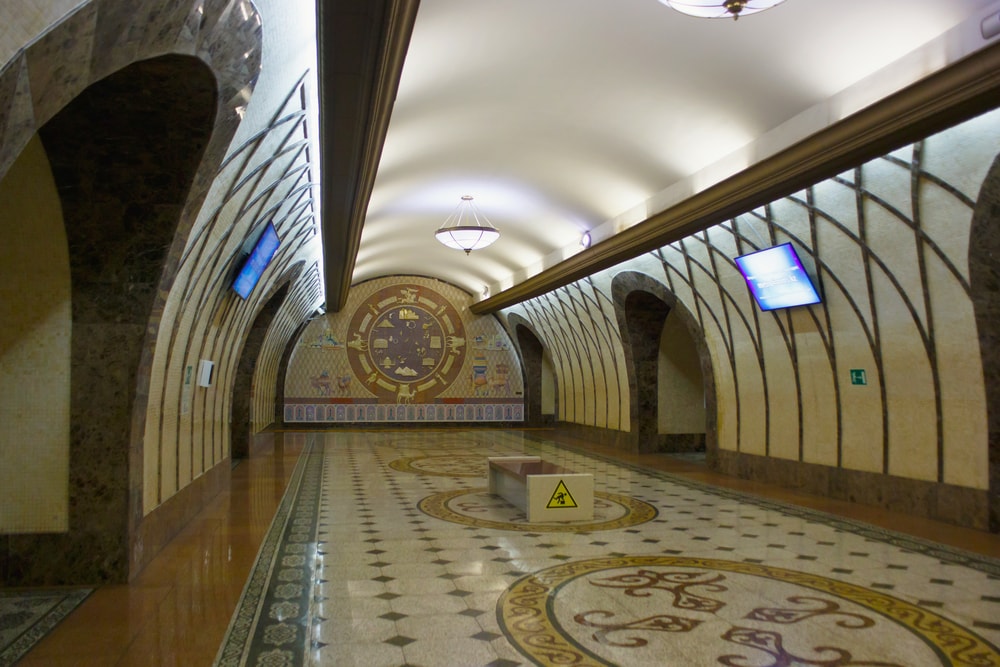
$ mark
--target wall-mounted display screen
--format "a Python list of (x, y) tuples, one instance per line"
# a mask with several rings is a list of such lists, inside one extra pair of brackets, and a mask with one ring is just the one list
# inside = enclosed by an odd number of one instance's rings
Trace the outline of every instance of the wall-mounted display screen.
[(746, 281), (751, 293), (761, 310), (765, 311), (820, 303), (821, 299), (819, 292), (790, 242), (779, 245), (735, 258), (736, 264)]
[(233, 284), (233, 288), (241, 298), (246, 299), (252, 291), (280, 245), (280, 241), (273, 223), (269, 222), (243, 264), (241, 269)]

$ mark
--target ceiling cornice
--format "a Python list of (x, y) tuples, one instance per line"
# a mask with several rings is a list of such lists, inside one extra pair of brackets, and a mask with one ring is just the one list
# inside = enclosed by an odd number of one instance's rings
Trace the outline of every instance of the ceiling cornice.
[(715, 185), (510, 288), (472, 305), (470, 309), (474, 314), (488, 314), (540, 295), (668, 244), (780, 198), (905, 145), (996, 107), (1000, 91), (1000, 46), (998, 42), (876, 103)]
[(406, 53), (420, 0), (321, 0), (317, 3), (318, 63), (323, 242), (326, 306), (327, 312), (337, 312), (343, 308), (349, 292), (365, 216), (372, 190)]

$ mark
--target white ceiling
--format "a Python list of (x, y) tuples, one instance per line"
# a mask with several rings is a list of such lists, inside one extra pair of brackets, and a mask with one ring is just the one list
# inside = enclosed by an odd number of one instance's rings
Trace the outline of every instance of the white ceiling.
[[(362, 233), (352, 282), (385, 275), (412, 274), (438, 277), (479, 296), (487, 285), (494, 294), (579, 251), (580, 235), (590, 230), (598, 242), (938, 68), (984, 44), (978, 34), (979, 18), (999, 5), (995, 0), (788, 0), (774, 9), (733, 21), (690, 18), (652, 0), (421, 0)], [(478, 207), (502, 232), (498, 243), (469, 255), (441, 246), (432, 235), (465, 195), (473, 196)]]

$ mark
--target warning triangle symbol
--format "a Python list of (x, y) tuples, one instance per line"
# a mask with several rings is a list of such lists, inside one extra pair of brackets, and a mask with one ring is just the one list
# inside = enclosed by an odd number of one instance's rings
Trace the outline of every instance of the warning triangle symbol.
[(563, 481), (560, 479), (546, 507), (547, 509), (560, 508), (577, 508), (578, 506)]

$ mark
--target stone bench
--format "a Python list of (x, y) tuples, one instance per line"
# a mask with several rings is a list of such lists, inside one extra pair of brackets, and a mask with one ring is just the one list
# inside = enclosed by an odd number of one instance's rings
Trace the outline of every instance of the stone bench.
[(488, 487), (490, 493), (501, 497), (525, 512), (528, 522), (593, 520), (593, 475), (588, 473), (576, 473), (534, 456), (512, 456), (508, 457), (489, 457)]

